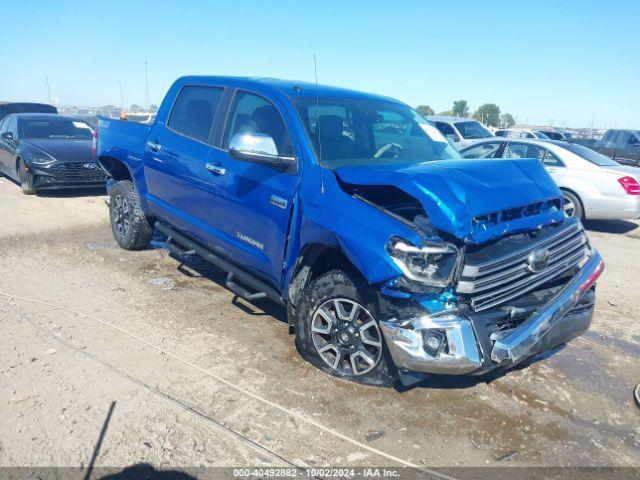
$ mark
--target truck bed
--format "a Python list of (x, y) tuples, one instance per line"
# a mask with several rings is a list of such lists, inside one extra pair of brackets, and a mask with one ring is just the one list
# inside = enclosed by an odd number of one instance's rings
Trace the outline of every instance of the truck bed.
[(126, 163), (129, 163), (142, 160), (145, 149), (145, 143), (152, 125), (99, 117), (97, 153), (99, 158), (104, 156), (116, 158)]

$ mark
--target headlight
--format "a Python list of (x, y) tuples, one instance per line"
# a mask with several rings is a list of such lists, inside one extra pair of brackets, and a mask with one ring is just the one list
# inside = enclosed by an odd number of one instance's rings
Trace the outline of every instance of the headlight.
[(454, 244), (443, 242), (426, 242), (421, 248), (394, 236), (388, 243), (387, 250), (393, 261), (400, 269), (406, 278), (414, 282), (440, 287), (447, 286), (451, 280), (459, 261), (460, 255), (459, 249)]
[(40, 155), (32, 155), (29, 159), (32, 164), (37, 165), (47, 165), (55, 162), (56, 160), (53, 158), (48, 156)]

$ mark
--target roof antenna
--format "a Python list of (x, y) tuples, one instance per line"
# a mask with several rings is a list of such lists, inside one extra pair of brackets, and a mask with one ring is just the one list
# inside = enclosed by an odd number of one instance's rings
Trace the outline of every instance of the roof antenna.
[(314, 69), (316, 92), (316, 131), (318, 139), (318, 160), (320, 171), (320, 181), (321, 185), (320, 192), (322, 195), (325, 192), (323, 176), (322, 153), (322, 149), (320, 129), (319, 98), (318, 80), (317, 71), (317, 66), (316, 55), (315, 52), (313, 56), (314, 60)]

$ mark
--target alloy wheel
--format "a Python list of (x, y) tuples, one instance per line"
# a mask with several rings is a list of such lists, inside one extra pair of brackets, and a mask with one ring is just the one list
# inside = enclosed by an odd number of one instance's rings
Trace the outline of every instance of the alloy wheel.
[(382, 356), (382, 335), (378, 324), (365, 307), (352, 300), (344, 298), (335, 298), (321, 304), (313, 314), (311, 324), (311, 335), (315, 349), (326, 364), (341, 375), (350, 376), (364, 375), (376, 367)]
[(566, 216), (570, 218), (574, 217), (576, 212), (576, 206), (574, 202), (569, 198), (566, 196), (564, 196), (564, 211)]
[(127, 200), (123, 195), (117, 194), (113, 200), (112, 214), (116, 232), (115, 232), (119, 239), (125, 240), (131, 228), (132, 218), (133, 217), (131, 209)]

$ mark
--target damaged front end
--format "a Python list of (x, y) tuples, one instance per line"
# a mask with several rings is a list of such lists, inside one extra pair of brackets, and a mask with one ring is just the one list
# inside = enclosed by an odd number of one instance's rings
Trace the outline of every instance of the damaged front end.
[(381, 289), (386, 320), (381, 320), (381, 327), (394, 362), (399, 369), (414, 372), (438, 374), (481, 374), (496, 368), (514, 365), (538, 353), (567, 342), (589, 328), (594, 309), (594, 284), (603, 269), (603, 262), (598, 252), (590, 245), (578, 220), (568, 220), (562, 224), (531, 233), (509, 236), (489, 245), (468, 248), (457, 275), (448, 288), (440, 293), (400, 295), (401, 288), (393, 289), (388, 281)]
[(393, 361), (401, 372), (426, 374), (475, 375), (516, 364), (538, 353), (566, 342), (588, 330), (594, 311), (594, 284), (604, 267), (598, 252), (591, 246), (579, 220), (565, 218), (558, 190), (537, 161), (522, 165), (510, 162), (493, 165), (513, 174), (503, 190), (476, 164), (435, 166), (419, 165), (393, 172), (382, 167), (367, 179), (357, 176), (357, 169), (337, 170), (341, 190), (385, 213), (417, 233), (421, 241), (410, 241), (398, 235), (390, 235), (384, 250), (400, 274), (380, 283), (380, 325)]

